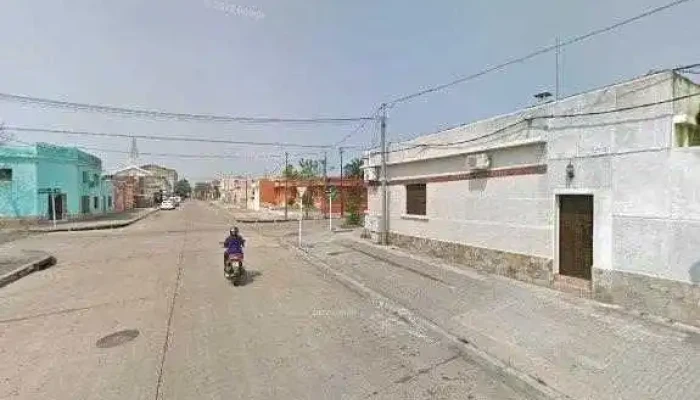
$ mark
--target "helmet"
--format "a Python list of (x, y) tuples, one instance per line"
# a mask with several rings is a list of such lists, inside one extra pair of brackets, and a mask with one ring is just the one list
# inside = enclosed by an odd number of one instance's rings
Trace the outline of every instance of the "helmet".
[(233, 227), (232, 229), (231, 227), (230, 234), (232, 235), (236, 235), (240, 232), (239, 231), (238, 227)]

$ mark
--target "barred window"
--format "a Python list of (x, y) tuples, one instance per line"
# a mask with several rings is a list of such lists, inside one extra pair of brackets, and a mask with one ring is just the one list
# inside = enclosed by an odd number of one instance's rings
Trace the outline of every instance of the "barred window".
[(426, 184), (411, 184), (406, 186), (406, 214), (411, 215), (426, 215), (426, 205), (427, 201), (426, 190)]

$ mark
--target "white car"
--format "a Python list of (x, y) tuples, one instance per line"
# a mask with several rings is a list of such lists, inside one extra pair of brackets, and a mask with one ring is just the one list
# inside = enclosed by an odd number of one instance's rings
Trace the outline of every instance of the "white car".
[(168, 200), (166, 200), (161, 203), (160, 208), (162, 210), (171, 210), (175, 209), (175, 206), (172, 201)]

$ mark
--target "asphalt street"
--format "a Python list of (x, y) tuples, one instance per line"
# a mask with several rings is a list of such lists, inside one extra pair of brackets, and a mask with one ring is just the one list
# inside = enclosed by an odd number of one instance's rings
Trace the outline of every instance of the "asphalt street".
[(281, 246), (277, 239), (242, 225), (247, 241), (246, 264), (251, 276), (245, 286), (235, 287), (223, 278), (221, 242), (232, 224), (232, 216), (205, 203), (189, 202), (177, 210), (159, 212), (128, 228), (106, 231), (71, 232), (32, 236), (14, 242), (17, 248), (50, 252), (59, 260), (57, 266), (30, 275), (0, 289), (0, 399), (13, 399), (451, 399), (521, 399), (525, 397), (467, 359), (445, 342), (391, 315)]

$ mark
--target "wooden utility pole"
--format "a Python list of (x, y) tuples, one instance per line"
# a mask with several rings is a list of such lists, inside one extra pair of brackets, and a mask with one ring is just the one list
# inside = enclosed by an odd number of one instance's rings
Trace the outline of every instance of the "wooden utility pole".
[(285, 166), (283, 174), (284, 174), (285, 185), (284, 186), (284, 215), (286, 221), (288, 218), (288, 175), (289, 171), (288, 166), (288, 152), (285, 152)]
[(340, 216), (343, 217), (344, 215), (344, 200), (345, 194), (343, 186), (344, 176), (343, 152), (344, 151), (342, 147), (339, 148), (340, 164)]

